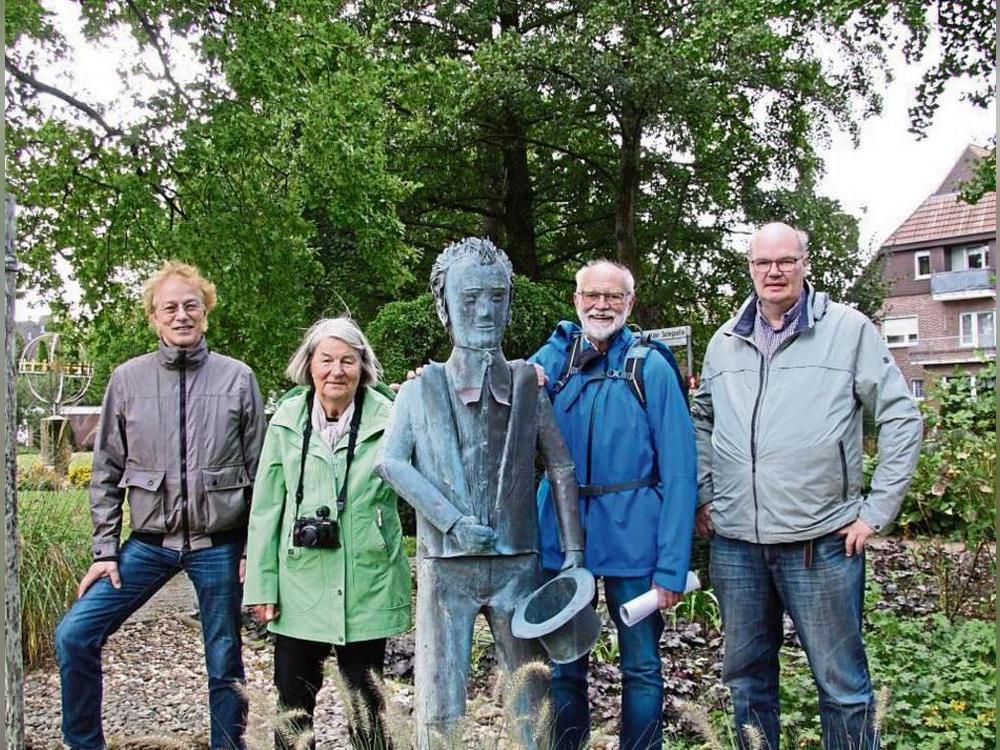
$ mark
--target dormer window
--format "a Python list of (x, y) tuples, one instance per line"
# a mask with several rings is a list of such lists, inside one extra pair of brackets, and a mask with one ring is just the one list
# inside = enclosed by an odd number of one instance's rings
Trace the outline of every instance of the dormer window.
[(931, 260), (929, 251), (921, 251), (914, 254), (915, 272), (914, 278), (918, 280), (931, 277)]

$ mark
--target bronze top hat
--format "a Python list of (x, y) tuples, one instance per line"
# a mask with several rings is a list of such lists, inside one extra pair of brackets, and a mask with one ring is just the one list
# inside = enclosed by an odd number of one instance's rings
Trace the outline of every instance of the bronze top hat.
[(513, 636), (524, 639), (538, 638), (552, 661), (558, 664), (571, 663), (590, 651), (600, 635), (601, 621), (592, 604), (596, 590), (595, 578), (586, 568), (576, 567), (562, 572), (516, 604), (512, 625)]

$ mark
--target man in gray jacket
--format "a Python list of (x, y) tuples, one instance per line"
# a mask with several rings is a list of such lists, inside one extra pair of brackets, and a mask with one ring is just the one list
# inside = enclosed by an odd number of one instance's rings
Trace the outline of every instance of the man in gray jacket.
[[(875, 326), (863, 315), (814, 290), (805, 280), (808, 264), (805, 235), (782, 223), (763, 226), (751, 240), (748, 262), (755, 293), (713, 337), (706, 352), (700, 389), (695, 396), (693, 414), (699, 458), (699, 505), (695, 530), (712, 538), (710, 574), (720, 602), (725, 633), (723, 680), (731, 691), (740, 748), (748, 746), (742, 727), (757, 726), (771, 750), (779, 747), (778, 654), (783, 638), (782, 617), (788, 611), (807, 655), (818, 690), (824, 749), (867, 750), (880, 747), (874, 719), (873, 692), (861, 633), (864, 586), (864, 547), (869, 535), (886, 530), (896, 516), (917, 461), (922, 433), (921, 417), (901, 375)], [(867, 497), (862, 494), (862, 410), (872, 413), (878, 432), (878, 462)]]
[[(216, 301), (215, 287), (189, 265), (169, 261), (145, 284), (144, 303), (149, 322), (159, 337), (159, 350), (130, 360), (114, 370), (106, 390), (94, 453), (90, 496), (93, 525), (93, 564), (79, 584), (78, 599), (56, 630), (56, 648), (62, 686), (62, 726), (65, 743), (75, 750), (105, 749), (101, 718), (101, 650), (108, 637), (174, 575), (183, 569), (191, 579), (198, 597), (208, 671), (211, 748), (242, 748), (247, 708), (242, 686), (244, 675), (241, 653), (241, 587), (245, 570), (244, 550), (252, 484), (266, 426), (260, 392), (253, 372), (243, 363), (208, 350), (204, 338), (208, 315)], [(120, 546), (124, 500), (128, 499), (130, 537)]]

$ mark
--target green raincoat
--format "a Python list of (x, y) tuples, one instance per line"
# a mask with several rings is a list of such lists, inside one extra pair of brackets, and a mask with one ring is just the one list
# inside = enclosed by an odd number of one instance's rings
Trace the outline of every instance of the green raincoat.
[(307, 404), (307, 392), (298, 393), (281, 402), (268, 427), (255, 481), (248, 533), (248, 560), (243, 602), (247, 605), (277, 603), (280, 616), (268, 625), (272, 632), (301, 639), (341, 644), (390, 636), (409, 630), (411, 581), (408, 561), (403, 551), (396, 494), (374, 471), (392, 405), (389, 398), (368, 386), (350, 475), (345, 510), (337, 519), (336, 500), (345, 471), (348, 440), (346, 434), (332, 451), (314, 431), (311, 437), (306, 460), (303, 499), (298, 516), (315, 516), (317, 507), (325, 505), (338, 522), (340, 546), (335, 549), (300, 548), (292, 545), (296, 492), (300, 470), (303, 429), (311, 404)]

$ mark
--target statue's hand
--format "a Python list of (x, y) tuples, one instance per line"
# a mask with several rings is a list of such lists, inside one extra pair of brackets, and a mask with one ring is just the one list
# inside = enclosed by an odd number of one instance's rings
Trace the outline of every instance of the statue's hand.
[(580, 550), (570, 550), (565, 553), (565, 558), (561, 570), (564, 571), (573, 568), (579, 568), (584, 567), (584, 551)]
[(455, 524), (449, 532), (455, 539), (460, 547), (469, 554), (480, 554), (493, 551), (496, 535), (492, 528), (477, 523), (477, 519), (472, 516), (462, 516)]

